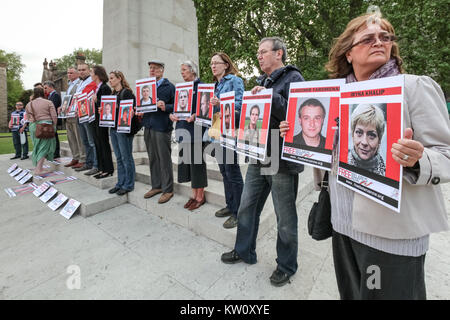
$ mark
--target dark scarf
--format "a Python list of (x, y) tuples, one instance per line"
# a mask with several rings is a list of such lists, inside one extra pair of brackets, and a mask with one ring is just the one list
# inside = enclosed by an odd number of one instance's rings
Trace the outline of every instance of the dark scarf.
[[(388, 62), (375, 71), (369, 78), (369, 80), (382, 78), (387, 77), (391, 77), (399, 75), (400, 73), (399, 67), (396, 60), (392, 57)], [(337, 172), (338, 158), (339, 158), (338, 153), (339, 148), (337, 148), (339, 141), (339, 128), (335, 133), (333, 143), (333, 161), (332, 159), (333, 167), (332, 165), (333, 172)], [(356, 76), (352, 73), (346, 77), (346, 83), (350, 83), (357, 82)], [(339, 125), (339, 120), (337, 117), (338, 127)]]

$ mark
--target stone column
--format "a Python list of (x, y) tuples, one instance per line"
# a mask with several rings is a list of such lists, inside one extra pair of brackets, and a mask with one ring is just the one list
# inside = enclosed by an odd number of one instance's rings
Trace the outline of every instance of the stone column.
[(103, 55), (103, 64), (108, 72), (112, 70), (119, 70), (123, 71), (132, 88), (135, 89), (135, 80), (148, 77), (148, 61), (154, 59), (166, 62), (165, 75), (172, 83), (183, 82), (180, 73), (180, 63), (188, 59), (198, 64), (198, 35), (196, 11), (192, 0), (104, 0)]
[(7, 101), (7, 76), (6, 69), (7, 65), (4, 63), (0, 63), (0, 132), (7, 132), (8, 128), (8, 124), (9, 118), (8, 120)]

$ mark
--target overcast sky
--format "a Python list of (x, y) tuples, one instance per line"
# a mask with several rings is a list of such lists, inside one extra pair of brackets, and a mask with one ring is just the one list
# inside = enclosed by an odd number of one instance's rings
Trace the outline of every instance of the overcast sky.
[(22, 80), (26, 89), (32, 88), (33, 84), (41, 81), (44, 59), (47, 58), (48, 62), (71, 52), (76, 48), (93, 49), (102, 49), (103, 9), (103, 0), (19, 0), (1, 1), (0, 28), (0, 49), (4, 50), (9, 53), (14, 52), (20, 55), (22, 59), (22, 63), (26, 66), (22, 75)]

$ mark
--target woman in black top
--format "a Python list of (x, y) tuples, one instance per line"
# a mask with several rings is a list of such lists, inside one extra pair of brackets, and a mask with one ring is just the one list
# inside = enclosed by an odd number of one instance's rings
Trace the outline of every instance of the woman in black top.
[(94, 176), (97, 179), (102, 179), (113, 175), (114, 169), (109, 139), (109, 128), (99, 126), (100, 114), (99, 110), (101, 106), (101, 97), (111, 95), (111, 88), (107, 85), (108, 77), (104, 67), (100, 66), (94, 66), (91, 70), (91, 77), (97, 85), (96, 95), (94, 95), (95, 107), (94, 136), (94, 140), (99, 173)]
[[(116, 193), (119, 195), (124, 195), (134, 190), (135, 180), (135, 165), (132, 152), (133, 144), (134, 134), (122, 133), (117, 132), (117, 126), (119, 115), (119, 108), (121, 100), (133, 100), (133, 107), (135, 104), (135, 97), (125, 77), (121, 71), (114, 71), (109, 74), (110, 85), (113, 89), (112, 94), (117, 96), (116, 120), (115, 127), (110, 129), (111, 142), (117, 159), (117, 167), (118, 181), (115, 187), (108, 191), (112, 194)], [(134, 109), (130, 110), (132, 118), (134, 115)]]

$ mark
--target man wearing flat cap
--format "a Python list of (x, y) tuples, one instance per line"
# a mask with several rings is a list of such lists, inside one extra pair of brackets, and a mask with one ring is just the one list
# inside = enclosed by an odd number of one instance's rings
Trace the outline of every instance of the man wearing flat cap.
[(149, 68), (149, 77), (156, 77), (157, 85), (157, 112), (143, 114), (143, 124), (145, 128), (144, 134), (144, 138), (150, 163), (151, 183), (152, 189), (143, 196), (147, 199), (153, 197), (158, 194), (162, 193), (158, 203), (162, 204), (168, 202), (173, 196), (173, 168), (171, 156), (171, 138), (173, 127), (169, 117), (174, 108), (175, 86), (167, 79), (163, 77), (165, 65), (162, 61), (153, 60), (148, 62)]

